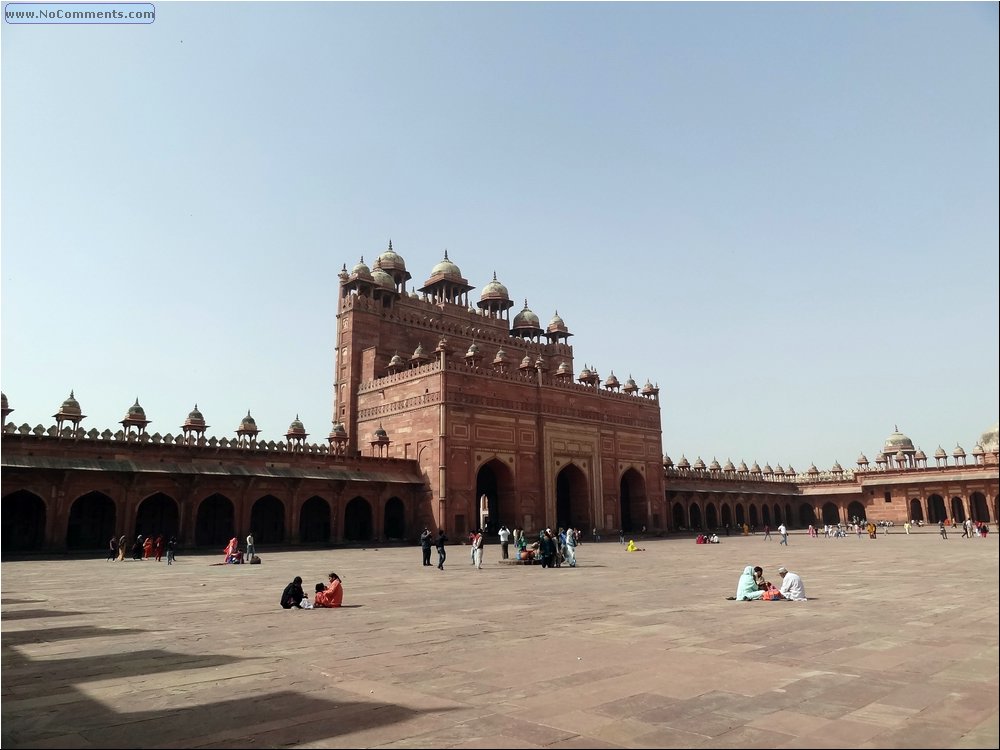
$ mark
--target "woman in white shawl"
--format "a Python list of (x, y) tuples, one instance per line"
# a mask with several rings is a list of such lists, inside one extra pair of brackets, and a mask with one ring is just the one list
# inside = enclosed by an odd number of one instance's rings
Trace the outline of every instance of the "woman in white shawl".
[(754, 600), (763, 598), (764, 592), (759, 589), (754, 579), (752, 566), (746, 566), (738, 582), (735, 600)]

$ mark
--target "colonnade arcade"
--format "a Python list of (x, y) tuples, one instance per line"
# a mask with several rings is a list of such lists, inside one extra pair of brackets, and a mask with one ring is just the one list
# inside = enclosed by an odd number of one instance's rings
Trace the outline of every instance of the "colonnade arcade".
[(404, 501), (394, 494), (383, 500), (361, 494), (343, 493), (344, 503), (317, 494), (310, 496), (297, 505), (270, 494), (263, 494), (243, 504), (217, 492), (202, 498), (190, 507), (164, 492), (156, 492), (145, 497), (130, 511), (123, 500), (117, 500), (102, 491), (91, 491), (77, 497), (71, 502), (64, 527), (55, 529), (56, 517), (42, 497), (29, 490), (20, 489), (4, 497), (3, 549), (13, 552), (52, 549), (87, 550), (106, 549), (110, 539), (124, 534), (130, 546), (136, 536), (177, 536), (180, 545), (222, 549), (232, 536), (242, 539), (252, 530), (257, 546), (295, 543), (324, 544), (332, 542), (405, 539), (415, 525)]
[(774, 528), (783, 523), (789, 526), (806, 526), (815, 522), (815, 511), (811, 504), (802, 502), (798, 497), (792, 500), (784, 496), (757, 496), (752, 499), (742, 495), (667, 491), (667, 502), (670, 519), (669, 527), (673, 530), (713, 530), (727, 527), (736, 528), (745, 524), (751, 527), (770, 526)]
[[(910, 520), (934, 523), (950, 519), (952, 523), (960, 524), (969, 519), (978, 522), (996, 522), (998, 517), (996, 511), (996, 498), (988, 498), (986, 492), (974, 491), (966, 494), (934, 492), (909, 499), (908, 504)], [(991, 516), (990, 508), (995, 509)]]
[[(646, 483), (641, 473), (632, 467), (625, 468), (619, 479), (617, 503), (600, 505), (603, 501), (595, 498), (590, 474), (574, 460), (563, 463), (555, 475), (553, 491), (555, 500), (554, 519), (544, 512), (541, 500), (534, 504), (521, 502), (514, 472), (501, 458), (493, 458), (484, 462), (477, 471), (475, 498), (486, 496), (485, 507), (480, 507), (477, 499), (476, 510), (455, 515), (454, 529), (470, 528), (470, 524), (483, 525), (485, 519), (491, 532), (495, 532), (503, 524), (512, 529), (516, 524), (529, 532), (546, 527), (573, 527), (588, 531), (593, 528), (621, 528), (627, 531), (637, 530), (649, 524), (651, 519), (647, 504)], [(654, 526), (658, 517), (653, 515)], [(538, 493), (540, 499), (545, 493)]]

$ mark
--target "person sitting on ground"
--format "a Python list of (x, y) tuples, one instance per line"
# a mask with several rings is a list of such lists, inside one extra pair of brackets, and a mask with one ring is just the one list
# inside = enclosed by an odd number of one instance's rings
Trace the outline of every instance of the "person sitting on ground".
[(761, 599), (766, 600), (778, 600), (783, 598), (782, 592), (770, 582), (765, 580), (763, 570), (760, 566), (756, 566), (753, 570), (754, 581), (759, 589), (763, 592)]
[(798, 574), (790, 572), (783, 566), (778, 568), (778, 572), (782, 579), (782, 583), (780, 589), (780, 593), (786, 598), (793, 601), (807, 601), (802, 580)]
[(344, 593), (340, 577), (334, 572), (329, 573), (329, 584), (325, 587), (321, 589), (322, 584), (317, 584), (316, 591), (314, 598), (314, 608), (332, 608), (341, 607), (343, 599)]
[(748, 565), (745, 568), (739, 579), (736, 592), (735, 599), (740, 601), (757, 600), (763, 597), (764, 591), (760, 590), (754, 579), (753, 572), (753, 567)]
[(707, 542), (706, 538), (704, 534), (699, 534), (696, 538), (696, 544), (706, 544)]
[(224, 563), (232, 563), (232, 557), (238, 548), (238, 542), (236, 537), (232, 537), (224, 550)]
[(301, 601), (306, 597), (302, 588), (302, 577), (296, 576), (285, 588), (282, 593), (280, 601), (281, 607), (285, 609), (296, 608), (301, 608)]
[(719, 536), (715, 533), (713, 533), (709, 538), (709, 543), (714, 544), (719, 544), (720, 540)]
[(634, 540), (630, 539), (626, 548), (626, 552), (645, 551), (645, 548), (639, 548), (635, 545)]

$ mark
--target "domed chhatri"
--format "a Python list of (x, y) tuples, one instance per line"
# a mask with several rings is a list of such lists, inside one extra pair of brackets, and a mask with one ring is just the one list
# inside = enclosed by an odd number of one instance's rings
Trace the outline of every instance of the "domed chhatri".
[(354, 278), (366, 281), (373, 281), (370, 268), (364, 263), (363, 255), (359, 261), (359, 263), (354, 266), (351, 273), (351, 277)]
[(431, 277), (440, 275), (447, 276), (452, 276), (461, 278), (461, 271), (459, 267), (449, 259), (447, 250), (445, 250), (443, 260), (434, 266), (431, 271)]
[(182, 427), (195, 428), (203, 428), (207, 427), (204, 417), (197, 404), (195, 404), (194, 408), (188, 415)]
[(898, 450), (902, 450), (907, 453), (914, 453), (915, 449), (911, 439), (899, 431), (898, 426), (894, 426), (894, 431), (890, 436), (886, 438), (883, 451), (887, 455), (894, 455)]
[(0, 392), (0, 417), (5, 423), (7, 416), (14, 410), (9, 407), (9, 405), (7, 397), (4, 393)]
[(381, 267), (380, 262), (377, 260), (371, 273), (372, 279), (376, 287), (384, 291), (395, 292), (396, 288), (395, 282), (392, 276)]
[(257, 425), (249, 410), (247, 414), (241, 421), (240, 425), (236, 431), (238, 438), (239, 444), (244, 446), (255, 443), (257, 435), (261, 432)]
[(378, 256), (377, 263), (382, 270), (388, 274), (401, 285), (412, 277), (407, 271), (404, 259), (394, 251), (391, 238), (390, 238), (387, 250)]
[(995, 450), (998, 446), (998, 428), (1000, 428), (1000, 423), (995, 422), (992, 427), (980, 435), (979, 443), (987, 454)]
[[(485, 285), (480, 296), (480, 303), (491, 301), (511, 302), (507, 287), (498, 280), (494, 270), (492, 280)], [(482, 303), (478, 306), (483, 307)]]
[(144, 433), (146, 426), (152, 421), (147, 419), (144, 409), (139, 403), (138, 397), (128, 411), (126, 417), (120, 422), (125, 428), (126, 434), (129, 434), (134, 427), (139, 435)]
[(290, 424), (285, 435), (287, 442), (302, 445), (308, 436), (303, 424), (300, 420), (297, 414), (294, 419)]
[(82, 413), (80, 405), (76, 399), (72, 390), (71, 391), (68, 398), (64, 400), (58, 412), (52, 416), (56, 419), (57, 429), (61, 431), (64, 422), (70, 422), (76, 428), (85, 417)]
[(537, 341), (543, 332), (538, 316), (528, 307), (527, 299), (525, 298), (524, 307), (514, 318), (511, 325), (510, 335), (520, 337), (531, 340)]

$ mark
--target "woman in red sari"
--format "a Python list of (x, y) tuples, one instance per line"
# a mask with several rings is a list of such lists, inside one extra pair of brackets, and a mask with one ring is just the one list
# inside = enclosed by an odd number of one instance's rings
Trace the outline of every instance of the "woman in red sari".
[(151, 556), (153, 549), (153, 540), (151, 536), (147, 536), (143, 543), (143, 548), (144, 552), (143, 559), (147, 559)]
[(236, 537), (232, 537), (224, 550), (224, 560), (227, 564), (232, 561), (238, 548), (238, 542)]
[(317, 591), (314, 596), (313, 608), (333, 608), (342, 606), (344, 591), (339, 576), (332, 571), (329, 576), (330, 582), (324, 591)]
[(154, 543), (154, 549), (155, 559), (158, 563), (161, 561), (164, 549), (164, 545), (163, 534), (158, 535)]

